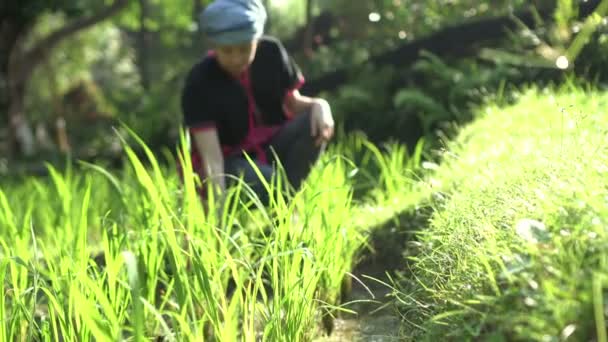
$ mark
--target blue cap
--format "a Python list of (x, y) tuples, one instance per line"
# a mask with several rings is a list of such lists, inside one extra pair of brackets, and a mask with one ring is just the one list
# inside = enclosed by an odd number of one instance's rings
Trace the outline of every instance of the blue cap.
[(264, 27), (267, 17), (266, 11), (262, 3), (258, 0), (215, 0), (204, 9), (199, 18), (200, 26), (204, 34), (214, 43), (218, 45), (229, 45), (238, 44), (258, 39), (264, 33)]

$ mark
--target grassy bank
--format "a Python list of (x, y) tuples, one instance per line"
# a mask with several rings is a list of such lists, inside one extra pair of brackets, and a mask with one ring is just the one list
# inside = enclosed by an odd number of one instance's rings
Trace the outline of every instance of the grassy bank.
[(0, 299), (0, 339), (4, 341), (55, 340), (141, 340), (159, 337), (179, 341), (306, 341), (321, 333), (321, 323), (329, 315), (349, 308), (340, 302), (342, 284), (365, 247), (370, 227), (392, 216), (400, 204), (394, 198), (403, 198), (401, 191), (414, 185), (405, 175), (418, 164), (419, 157), (409, 158), (402, 147), (394, 145), (391, 151), (382, 152), (360, 137), (352, 136), (332, 148), (314, 170), (304, 189), (292, 198), (282, 196), (280, 182), (268, 184), (273, 194), (270, 207), (262, 208), (244, 185), (232, 189), (220, 221), (205, 216), (194, 188), (194, 175), (186, 173), (187, 182), (182, 187), (172, 166), (161, 166), (149, 151), (145, 163), (127, 148), (130, 167), (122, 171), (112, 171), (93, 165), (59, 171), (51, 168), (51, 176), (2, 183), (0, 189)]
[(433, 194), (420, 204), (433, 206), (428, 228), (420, 232), (408, 251), (410, 268), (403, 276), (399, 297), (400, 307), (404, 320), (403, 335), (410, 340), (465, 340), (478, 339), (498, 341), (519, 340), (560, 341), (606, 340), (605, 308), (608, 277), (608, 94), (566, 86), (558, 91), (530, 90), (522, 93), (516, 105), (506, 107), (490, 106), (480, 111), (476, 121), (462, 129), (458, 137), (446, 147), (441, 166), (421, 183)]

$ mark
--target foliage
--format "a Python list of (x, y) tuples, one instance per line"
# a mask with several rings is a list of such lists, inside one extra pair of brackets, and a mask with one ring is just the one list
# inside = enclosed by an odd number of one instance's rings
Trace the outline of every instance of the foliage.
[[(174, 145), (177, 140), (176, 127), (171, 125), (179, 111), (178, 98), (181, 78), (194, 59), (186, 57), (195, 52), (198, 58), (202, 53), (195, 26), (192, 1), (168, 2), (149, 0), (152, 10), (144, 22), (148, 44), (145, 60), (137, 40), (140, 10), (139, 6), (131, 6), (114, 19), (112, 23), (101, 24), (74, 37), (65, 40), (58, 49), (53, 50), (47, 63), (36, 70), (33, 79), (28, 85), (26, 108), (29, 117), (34, 124), (45, 123), (52, 131), (55, 117), (65, 115), (62, 100), (69, 89), (82, 82), (90, 83), (103, 90), (95, 100), (97, 107), (105, 107), (102, 112), (127, 123), (156, 148), (160, 146)], [(44, 36), (68, 22), (70, 18), (62, 11), (46, 11), (40, 7), (36, 23), (28, 37), (27, 45), (34, 45)], [(104, 142), (109, 137), (115, 137), (110, 125), (102, 132), (89, 131), (89, 140), (95, 142), (97, 154), (105, 154), (108, 147)], [(67, 120), (68, 133), (80, 132), (86, 125), (80, 120)], [(142, 67), (144, 63), (148, 65), (146, 76), (151, 84), (150, 90), (142, 89)], [(81, 145), (83, 141), (74, 141), (72, 145)], [(87, 114), (82, 112), (75, 117), (88, 115)]]
[(597, 30), (590, 38), (589, 42), (584, 46), (580, 52), (578, 59), (578, 63), (575, 65), (575, 69), (579, 74), (584, 75), (590, 80), (606, 82), (605, 81), (608, 75), (603, 64), (605, 60), (604, 56), (608, 53), (608, 22), (604, 21), (602, 25)]
[[(266, 208), (259, 206), (257, 199), (243, 183), (231, 189), (220, 218), (205, 215), (194, 187), (199, 181), (187, 170), (182, 184), (175, 174), (171, 160), (168, 169), (143, 145), (145, 159), (138, 158), (130, 147), (124, 147), (131, 167), (115, 173), (94, 164), (84, 164), (85, 171), (69, 167), (63, 172), (51, 167), (49, 179), (29, 178), (22, 182), (7, 182), (4, 177), (0, 193), (0, 284), (5, 295), (0, 300), (0, 315), (5, 318), (0, 326), (0, 339), (102, 340), (164, 338), (169, 340), (266, 341), (308, 341), (317, 333), (319, 318), (330, 310), (349, 310), (339, 302), (341, 284), (364, 245), (368, 226), (393, 215), (397, 206), (393, 201), (409, 183), (393, 176), (405, 173), (419, 161), (420, 150), (407, 159), (399, 147), (389, 154), (382, 154), (362, 138), (353, 136), (327, 153), (312, 173), (304, 188), (291, 199), (282, 194), (280, 178), (268, 184), (272, 204)], [(357, 167), (347, 157), (356, 153), (370, 156), (362, 166), (382, 169), (382, 175), (372, 178), (378, 193), (360, 202), (352, 198)], [(189, 171), (190, 160), (186, 156), (182, 161)]]
[[(320, 8), (337, 14), (340, 18), (333, 33), (342, 44), (334, 44), (318, 51), (310, 61), (306, 60), (306, 67), (310, 69), (311, 75), (316, 76), (318, 72), (315, 66), (322, 65), (320, 72), (348, 67), (359, 64), (361, 59), (352, 56), (364, 56), (377, 55), (383, 52), (419, 38), (425, 37), (442, 28), (479, 17), (500, 15), (505, 14), (512, 10), (522, 8), (526, 1), (491, 1), (467, 0), (451, 1), (437, 0), (409, 3), (399, 0), (387, 0), (368, 2), (355, 2), (344, 0), (331, 0), (323, 3)], [(370, 20), (377, 14), (378, 21)], [(346, 43), (356, 40), (357, 44)]]
[(422, 81), (415, 87), (399, 89), (394, 96), (394, 104), (397, 109), (410, 111), (419, 116), (426, 134), (431, 133), (440, 123), (452, 121), (460, 123), (469, 121), (472, 117), (470, 113), (470, 108), (490, 100), (501, 101), (500, 93), (507, 80), (515, 83), (521, 75), (521, 71), (508, 65), (490, 65), (471, 59), (463, 59), (456, 62), (448, 62), (428, 52), (423, 52), (420, 59), (412, 67), (413, 77)]
[[(519, 8), (527, 2), (521, 1), (491, 1), (467, 0), (451, 1), (437, 0), (409, 3), (400, 0), (396, 1), (391, 0), (368, 2), (363, 2), (356, 4), (342, 0), (336, 0), (325, 3), (327, 8), (337, 10), (336, 13), (344, 13), (345, 17), (357, 22), (359, 25), (344, 25), (345, 29), (353, 29), (345, 33), (346, 37), (364, 39), (367, 49), (379, 51), (401, 44), (403, 40), (411, 40), (425, 36), (441, 28), (473, 18), (488, 15), (499, 15), (505, 13), (509, 10)], [(371, 14), (379, 14), (376, 18)]]
[(419, 232), (415, 251), (408, 250), (411, 273), (405, 273), (398, 296), (404, 319), (404, 334), (411, 340), (435, 340), (439, 337), (460, 340), (476, 339), (507, 340), (589, 340), (605, 334), (603, 290), (606, 286), (606, 235), (602, 224), (608, 218), (605, 167), (607, 161), (605, 108), (608, 98), (604, 93), (567, 86), (555, 92), (549, 89), (524, 91), (516, 105), (507, 107), (491, 105), (480, 111), (478, 120), (463, 129), (456, 140), (447, 146), (441, 166), (423, 181), (431, 194), (425, 202), (434, 207), (428, 229)]
[[(438, 129), (444, 130), (447, 123), (463, 123), (472, 119), (471, 108), (490, 101), (508, 101), (508, 83), (514, 83), (531, 76), (525, 75), (516, 67), (506, 64), (491, 64), (476, 58), (463, 59), (456, 61), (444, 60), (424, 50), (420, 59), (408, 69), (403, 69), (387, 67), (381, 70), (371, 67), (357, 68), (348, 85), (343, 86), (337, 92), (326, 95), (331, 99), (338, 121), (343, 121), (347, 131), (362, 130), (374, 141), (397, 139), (403, 141), (409, 141), (408, 145), (414, 145), (418, 137), (425, 136), (432, 140)], [(532, 75), (536, 71), (527, 71)]]
[[(577, 22), (577, 4), (570, 1), (560, 1), (554, 13), (556, 23), (544, 22), (534, 32), (523, 25), (507, 39), (482, 46), (477, 55), (457, 59), (438, 56), (423, 50), (419, 59), (410, 66), (402, 69), (370, 66), (352, 67), (366, 63), (371, 51), (381, 51), (363, 45), (333, 44), (331, 50), (322, 48), (310, 68), (313, 74), (322, 74), (336, 67), (334, 62), (350, 65), (351, 73), (347, 84), (334, 93), (328, 94), (340, 119), (344, 119), (346, 128), (363, 129), (373, 140), (397, 138), (405, 141), (411, 136), (434, 136), (438, 128), (444, 131), (454, 123), (459, 124), (469, 121), (472, 117), (470, 108), (491, 101), (508, 101), (510, 89), (524, 81), (534, 80), (540, 84), (559, 79), (575, 66), (575, 71), (593, 77), (601, 73), (603, 60), (600, 56), (606, 21), (602, 23), (597, 20), (604, 9), (605, 3), (583, 24)], [(561, 66), (556, 62), (560, 56), (565, 56), (568, 65), (565, 72), (560, 71)], [(430, 3), (427, 10), (438, 9)], [(585, 27), (576, 35), (577, 27)], [(569, 32), (560, 38), (559, 32)], [(376, 39), (382, 37), (382, 33), (377, 33)], [(499, 48), (488, 48), (494, 44)]]
[[(306, 15), (306, 1), (278, 0), (269, 0), (266, 9), (268, 13), (267, 32), (269, 34), (278, 37), (279, 39), (286, 40), (292, 38), (297, 29), (305, 25)], [(313, 1), (314, 13), (317, 13), (318, 9), (314, 6), (317, 2)]]
[[(59, 114), (61, 98), (72, 88), (83, 82), (94, 83), (96, 75), (91, 72), (91, 66), (100, 63), (105, 63), (109, 67), (104, 68), (103, 80), (118, 79), (127, 87), (129, 80), (137, 79), (136, 68), (132, 60), (130, 60), (124, 51), (120, 51), (120, 32), (110, 25), (98, 25), (92, 29), (64, 42), (51, 55), (45, 64), (36, 70), (28, 87), (26, 102), (26, 109), (34, 122), (47, 119)], [(44, 17), (28, 37), (32, 43), (49, 32), (65, 24), (64, 16), (55, 15)], [(105, 111), (112, 115), (117, 114), (110, 108), (106, 108), (107, 104), (102, 104), (107, 100), (99, 93), (95, 101), (100, 105), (106, 107)]]
[[(340, 68), (347, 68), (353, 76), (339, 91), (326, 95), (332, 100), (338, 118), (348, 118), (346, 125), (353, 129), (366, 128), (369, 137), (410, 139), (405, 134), (412, 136), (413, 143), (421, 134), (430, 135), (444, 121), (467, 121), (470, 117), (469, 106), (485, 102), (485, 97), (504, 90), (505, 86), (524, 77), (536, 77), (542, 70), (555, 67), (555, 62), (536, 57), (541, 49), (532, 42), (537, 39), (553, 53), (564, 50), (576, 35), (571, 34), (575, 28), (576, 2), (560, 0), (554, 16), (557, 24), (550, 29), (543, 27), (537, 32), (518, 31), (513, 33), (513, 39), (496, 43), (496, 48), (482, 50), (478, 58), (450, 59), (425, 53), (411, 68), (376, 70), (365, 63), (370, 57), (411, 40), (425, 36), (443, 27), (477, 17), (502, 14), (524, 7), (524, 2), (502, 1), (491, 3), (484, 1), (448, 1), (438, 0), (409, 4), (400, 1), (348, 2), (333, 0), (325, 2), (313, 2), (314, 12), (331, 11), (339, 16), (332, 34), (336, 38), (331, 45), (322, 45), (310, 59), (292, 50), (309, 80)], [(65, 42), (53, 55), (47, 66), (39, 69), (28, 92), (28, 112), (37, 120), (47, 119), (50, 106), (69, 87), (83, 78), (92, 80), (102, 88), (103, 102), (108, 102), (114, 117), (127, 123), (154, 148), (175, 144), (180, 117), (179, 92), (184, 77), (192, 64), (199, 60), (206, 47), (196, 28), (195, 2), (187, 0), (169, 2), (162, 0), (146, 0), (150, 10), (141, 27), (141, 6), (131, 5), (109, 24), (103, 24)], [(304, 23), (306, 1), (293, 0), (285, 2), (268, 1), (271, 20), (270, 33), (289, 39), (290, 33)], [(40, 15), (32, 41), (68, 20), (70, 16), (63, 13)], [(602, 63), (601, 44), (598, 51), (591, 47), (599, 45), (598, 39), (590, 39), (576, 68)], [(85, 0), (73, 4), (88, 13)], [(378, 13), (380, 21), (370, 21), (370, 13)], [(140, 44), (143, 35), (148, 43), (145, 51)], [(591, 63), (586, 63), (596, 52), (598, 57)], [(143, 88), (143, 79), (148, 79), (149, 87)], [(530, 5), (543, 6), (543, 1), (536, 1)], [(369, 123), (370, 114), (379, 121)], [(527, 65), (528, 61), (540, 61), (536, 64)], [(555, 32), (571, 32), (565, 36)], [(209, 1), (201, 1), (203, 7)], [(600, 22), (600, 30), (606, 27)], [(600, 71), (599, 67), (589, 71)]]
[(16, 2), (4, 2), (1, 8), (3, 12), (29, 22), (34, 22), (38, 20), (40, 16), (50, 13), (61, 13), (69, 17), (77, 17), (91, 13), (102, 6), (103, 6), (104, 2), (88, 0), (79, 0), (75, 1), (71, 0), (58, 0), (49, 2), (44, 0), (25, 0), (18, 3)]
[(349, 84), (343, 86), (337, 92), (321, 95), (327, 97), (332, 105), (332, 111), (338, 123), (346, 132), (359, 131), (363, 132), (373, 141), (389, 141), (393, 139), (402, 141), (416, 135), (414, 145), (420, 136), (420, 129), (417, 122), (411, 122), (411, 116), (395, 110), (392, 103), (392, 97), (391, 84), (399, 75), (396, 69), (389, 67), (379, 70), (370, 66), (353, 69), (353, 75)]

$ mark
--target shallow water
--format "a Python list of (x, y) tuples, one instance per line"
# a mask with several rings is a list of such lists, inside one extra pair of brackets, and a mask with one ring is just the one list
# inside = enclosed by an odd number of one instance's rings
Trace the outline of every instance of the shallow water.
[(316, 340), (316, 342), (360, 341), (371, 342), (390, 342), (399, 341), (399, 318), (393, 315), (379, 315), (375, 316), (364, 316), (360, 318), (339, 318), (335, 321), (334, 332), (328, 337), (323, 337)]
[(384, 285), (372, 280), (365, 279), (364, 282), (368, 289), (354, 281), (352, 291), (347, 301), (366, 301), (364, 302), (358, 302), (347, 306), (348, 309), (355, 311), (357, 315), (346, 313), (342, 313), (335, 319), (333, 331), (330, 336), (323, 336), (318, 338), (313, 342), (336, 342), (340, 341), (375, 342), (391, 342), (400, 341), (400, 319), (390, 303), (392, 299), (389, 295), (392, 291)]

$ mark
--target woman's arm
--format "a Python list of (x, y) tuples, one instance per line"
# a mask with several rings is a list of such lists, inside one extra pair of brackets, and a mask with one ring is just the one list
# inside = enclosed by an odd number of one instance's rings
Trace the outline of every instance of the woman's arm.
[(287, 110), (297, 115), (304, 112), (311, 112), (311, 135), (316, 138), (316, 143), (319, 144), (330, 139), (333, 135), (334, 131), (334, 121), (330, 106), (326, 100), (321, 98), (314, 98), (302, 95), (298, 90), (294, 90), (291, 95), (286, 98), (285, 105)]
[(193, 139), (202, 160), (203, 171), (206, 177), (206, 180), (211, 183), (215, 199), (221, 201), (221, 197), (225, 191), (226, 185), (224, 174), (224, 160), (220, 146), (218, 134), (216, 128), (195, 132), (193, 134)]
[(312, 98), (301, 94), (298, 89), (292, 91), (290, 96), (286, 96), (285, 105), (288, 110), (295, 115), (305, 112), (309, 111), (318, 101), (323, 99), (316, 98)]

